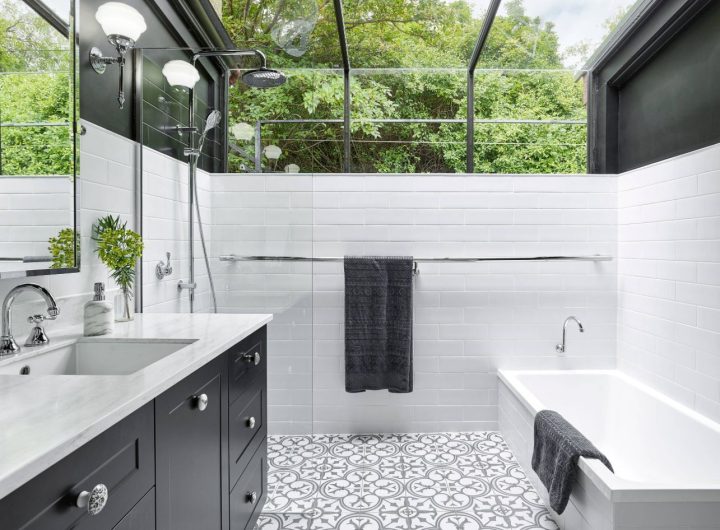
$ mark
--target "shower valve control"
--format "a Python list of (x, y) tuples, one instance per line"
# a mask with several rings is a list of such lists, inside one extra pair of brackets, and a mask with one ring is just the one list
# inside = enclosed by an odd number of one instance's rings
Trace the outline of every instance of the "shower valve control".
[(167, 276), (171, 275), (173, 272), (173, 268), (171, 264), (171, 253), (167, 251), (166, 256), (167, 260), (165, 263), (161, 261), (157, 263), (155, 272), (157, 279), (161, 280)]

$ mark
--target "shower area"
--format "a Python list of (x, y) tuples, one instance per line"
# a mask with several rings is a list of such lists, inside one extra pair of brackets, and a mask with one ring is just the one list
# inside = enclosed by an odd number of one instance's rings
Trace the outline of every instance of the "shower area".
[[(503, 368), (613, 368), (616, 330), (616, 187), (612, 176), (586, 173), (572, 161), (585, 156), (585, 110), (536, 119), (508, 113), (507, 106), (484, 118), (486, 90), (499, 81), (526, 91), (545, 83), (565, 85), (582, 108), (582, 93), (570, 70), (508, 64), (491, 68), (492, 57), (483, 56), (483, 45), (505, 35), (491, 26), (496, 15), (504, 24), (510, 15), (499, 14), (500, 1), (476, 2), (477, 41), (461, 65), (388, 68), (351, 63), (352, 33), (348, 35), (341, 2), (327, 3), (315, 17), (296, 27), (297, 17), (280, 20), (287, 31), (272, 33), (268, 59), (260, 50), (141, 49), (135, 56), (134, 67), (142, 95), (137, 126), (142, 129), (142, 231), (146, 244), (140, 305), (144, 312), (273, 313), (268, 332), (268, 433), (282, 435), (487, 431), (497, 429), (497, 370)], [(414, 262), (414, 391), (408, 394), (345, 393), (343, 259), (347, 255), (413, 256)], [(533, 175), (531, 165), (516, 174), (478, 172), (495, 137), (511, 130), (526, 143), (513, 142), (523, 159), (548, 144), (568, 163), (555, 172)], [(382, 80), (395, 88), (387, 94), (419, 98), (436, 82), (460, 104), (421, 119), (398, 100), (394, 117), (363, 115), (364, 93)], [(572, 313), (590, 322), (579, 346), (560, 358), (555, 351), (561, 323)], [(433, 163), (427, 147), (438, 134), (453, 139), (441, 147), (460, 153), (456, 174)], [(333, 67), (306, 67), (320, 51), (312, 43), (330, 31), (338, 32), (336, 46), (323, 50)], [(422, 161), (402, 173), (390, 172), (379, 163), (397, 156), (387, 147), (400, 146), (408, 157)], [(315, 118), (283, 107), (282, 98), (299, 94)], [(328, 106), (328, 86), (339, 91)], [(414, 131), (409, 139), (397, 131), (404, 127)], [(527, 140), (530, 129), (538, 136)]]
[[(312, 184), (310, 175), (293, 175), (292, 189), (282, 190), (261, 174), (227, 173), (227, 152), (240, 150), (227, 136), (227, 91), (239, 88), (272, 90), (286, 81), (282, 73), (269, 68), (264, 54), (257, 50), (233, 50), (145, 49), (137, 52), (134, 65), (142, 92), (142, 109), (136, 109), (142, 131), (142, 205), (141, 224), (146, 247), (143, 265), (143, 287), (137, 302), (144, 312), (273, 313), (274, 319), (269, 331), (269, 401), (270, 433), (312, 433), (313, 264), (248, 260), (243, 263), (229, 260), (231, 255), (312, 256)], [(220, 83), (207, 82), (211, 68), (217, 68), (223, 73)], [(226, 70), (230, 67), (243, 67), (240, 71)], [(243, 154), (252, 160), (255, 153)], [(197, 73), (185, 66), (194, 65)]]

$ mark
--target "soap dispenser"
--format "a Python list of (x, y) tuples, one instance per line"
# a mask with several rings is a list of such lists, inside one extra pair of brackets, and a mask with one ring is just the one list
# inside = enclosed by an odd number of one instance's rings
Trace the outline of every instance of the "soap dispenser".
[(94, 298), (85, 304), (84, 309), (84, 336), (95, 336), (104, 335), (112, 332), (114, 328), (114, 309), (112, 304), (105, 300), (105, 285), (101, 282), (94, 283)]

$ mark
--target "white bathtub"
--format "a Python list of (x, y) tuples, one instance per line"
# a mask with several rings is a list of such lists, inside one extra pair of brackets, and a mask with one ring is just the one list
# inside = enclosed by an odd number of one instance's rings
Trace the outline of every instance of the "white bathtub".
[(541, 494), (547, 501), (545, 489), (531, 469), (534, 415), (541, 409), (551, 409), (560, 413), (586, 436), (609, 458), (615, 470), (615, 475), (597, 460), (580, 458), (578, 479), (566, 511), (555, 519), (566, 530), (607, 529), (720, 530), (720, 425), (671, 400), (619, 371), (595, 371), (499, 371), (499, 424), (503, 435)]

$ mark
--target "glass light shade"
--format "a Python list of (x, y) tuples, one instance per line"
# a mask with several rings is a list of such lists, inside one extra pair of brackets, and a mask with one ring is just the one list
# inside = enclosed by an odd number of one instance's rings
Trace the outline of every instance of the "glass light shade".
[(164, 64), (162, 71), (163, 75), (171, 86), (180, 86), (192, 89), (200, 78), (198, 70), (188, 62), (180, 60), (172, 60)]
[(255, 130), (253, 126), (247, 123), (240, 122), (236, 124), (231, 127), (231, 132), (234, 138), (241, 141), (249, 141), (253, 139), (255, 134)]
[(96, 12), (95, 17), (102, 27), (107, 36), (114, 35), (119, 35), (127, 38), (136, 41), (147, 28), (144, 18), (141, 13), (134, 8), (126, 4), (119, 2), (108, 2), (99, 6)]
[(281, 157), (282, 152), (281, 148), (275, 145), (269, 145), (264, 148), (264, 153), (266, 157), (270, 160), (277, 160)]
[(300, 167), (296, 164), (289, 164), (284, 167), (285, 172), (288, 173), (299, 173), (300, 171)]

